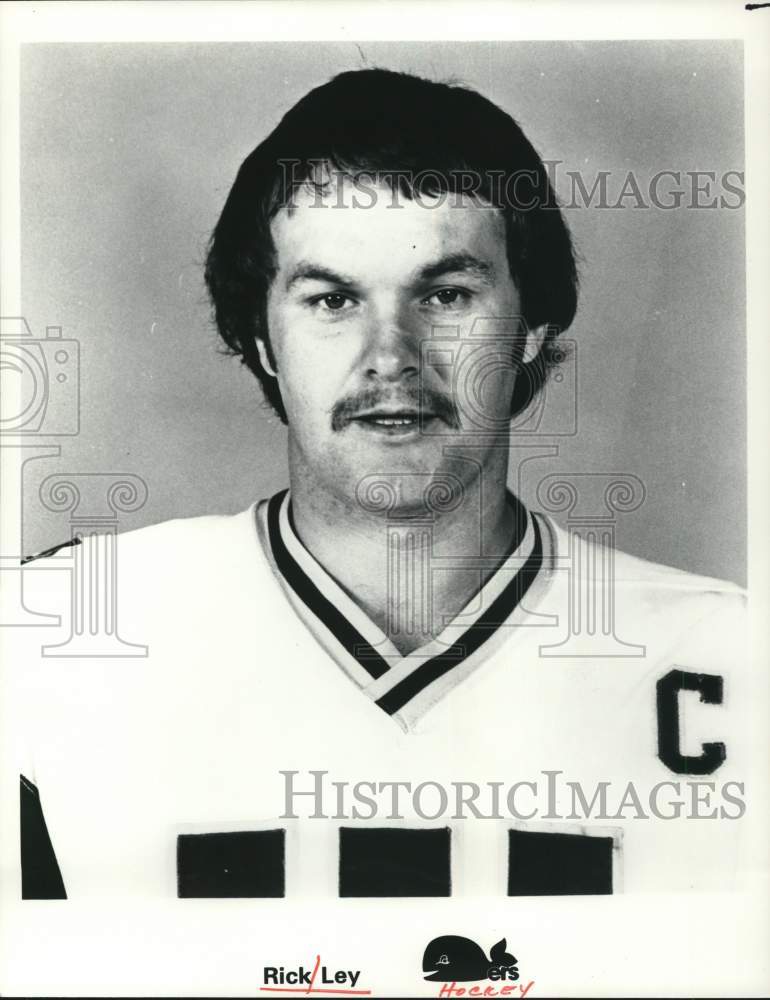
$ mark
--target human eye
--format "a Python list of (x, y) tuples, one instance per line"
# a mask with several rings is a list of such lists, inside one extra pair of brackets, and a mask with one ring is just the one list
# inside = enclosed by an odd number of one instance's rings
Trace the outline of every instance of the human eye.
[(451, 311), (463, 308), (468, 304), (471, 298), (471, 294), (466, 290), (456, 287), (445, 287), (435, 291), (421, 300), (421, 304), (430, 307), (435, 307), (441, 310)]
[(313, 296), (309, 301), (310, 307), (321, 313), (339, 313), (347, 311), (355, 305), (354, 301), (349, 295), (339, 292), (329, 292), (321, 295)]

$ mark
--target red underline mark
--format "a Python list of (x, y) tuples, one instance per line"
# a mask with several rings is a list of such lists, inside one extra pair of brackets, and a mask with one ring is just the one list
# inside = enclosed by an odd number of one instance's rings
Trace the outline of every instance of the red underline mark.
[(302, 995), (313, 994), (355, 995), (371, 995), (371, 990), (333, 989), (315, 988), (311, 987), (301, 990), (296, 987), (266, 987), (262, 986), (259, 991), (301, 993)]

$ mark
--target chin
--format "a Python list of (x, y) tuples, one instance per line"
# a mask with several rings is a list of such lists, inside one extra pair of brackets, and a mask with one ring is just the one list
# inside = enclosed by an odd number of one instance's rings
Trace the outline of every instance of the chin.
[(407, 469), (394, 469), (362, 475), (357, 481), (354, 493), (357, 506), (368, 513), (377, 514), (396, 519), (416, 517), (431, 517), (455, 509), (462, 501), (465, 489), (462, 480), (454, 473), (445, 469), (412, 467)]

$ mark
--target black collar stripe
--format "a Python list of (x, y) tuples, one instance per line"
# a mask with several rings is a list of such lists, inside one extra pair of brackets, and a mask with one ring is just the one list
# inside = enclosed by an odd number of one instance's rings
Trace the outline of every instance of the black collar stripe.
[(373, 679), (377, 679), (388, 671), (389, 664), (328, 599), (321, 592), (300, 566), (288, 550), (281, 535), (279, 516), (281, 505), (288, 491), (284, 490), (273, 496), (269, 501), (267, 515), (269, 539), (276, 565), (293, 590), (315, 616), (326, 626), (345, 649), (367, 672)]
[(491, 605), (454, 645), (436, 656), (428, 660), (375, 701), (378, 706), (391, 715), (397, 712), (429, 685), (445, 674), (461, 659), (467, 659), (507, 620), (519, 604), (537, 576), (542, 564), (542, 539), (536, 520), (532, 518), (535, 536), (534, 545), (530, 556), (517, 574)]

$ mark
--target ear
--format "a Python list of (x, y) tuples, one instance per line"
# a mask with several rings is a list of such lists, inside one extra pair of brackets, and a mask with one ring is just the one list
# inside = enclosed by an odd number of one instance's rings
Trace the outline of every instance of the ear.
[(547, 324), (525, 331), (524, 346), (521, 359), (523, 363), (529, 363), (535, 360), (541, 352), (547, 333)]
[(277, 373), (270, 357), (271, 353), (268, 348), (263, 338), (256, 338), (256, 345), (262, 367), (272, 377), (277, 378)]

